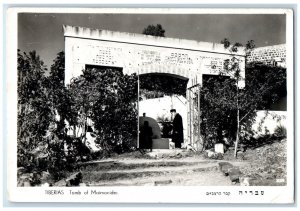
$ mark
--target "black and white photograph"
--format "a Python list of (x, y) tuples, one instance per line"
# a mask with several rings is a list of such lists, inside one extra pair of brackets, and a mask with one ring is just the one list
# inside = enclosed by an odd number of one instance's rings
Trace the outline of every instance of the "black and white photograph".
[[(294, 168), (293, 89), (292, 10), (286, 9), (198, 9), (91, 9), (19, 8), (11, 11), (11, 19), (15, 25), (11, 31), (16, 39), (12, 47), (9, 60), (15, 62), (12, 80), (7, 81), (15, 86), (8, 95), (14, 96), (13, 101), (17, 104), (11, 107), (14, 134), (10, 137), (8, 166), (9, 190), (11, 199), (17, 201), (38, 200), (25, 196), (26, 190), (40, 190), (41, 201), (72, 201), (86, 196), (86, 200), (106, 202), (116, 201), (141, 202), (220, 202), (241, 203), (263, 202), (270, 203), (293, 203)], [(153, 189), (149, 196), (145, 196), (140, 199), (128, 198), (125, 192), (132, 193), (135, 187), (139, 190), (133, 196)], [(202, 198), (187, 195), (189, 191), (201, 190)], [(174, 190), (175, 197), (161, 195)], [(184, 195), (180, 196), (181, 187)]]

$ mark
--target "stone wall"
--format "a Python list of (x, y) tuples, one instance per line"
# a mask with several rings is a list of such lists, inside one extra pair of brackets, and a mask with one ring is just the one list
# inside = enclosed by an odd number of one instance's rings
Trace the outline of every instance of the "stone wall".
[(284, 44), (280, 44), (282, 45), (276, 45), (264, 47), (257, 48), (253, 50), (247, 58), (247, 62), (251, 62), (256, 61), (262, 62), (265, 64), (277, 66), (286, 67), (286, 45)]

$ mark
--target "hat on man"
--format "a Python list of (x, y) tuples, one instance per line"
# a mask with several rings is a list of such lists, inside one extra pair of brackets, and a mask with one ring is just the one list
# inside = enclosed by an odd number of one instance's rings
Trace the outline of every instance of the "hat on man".
[(174, 112), (176, 113), (176, 109), (171, 109), (170, 111), (171, 113)]

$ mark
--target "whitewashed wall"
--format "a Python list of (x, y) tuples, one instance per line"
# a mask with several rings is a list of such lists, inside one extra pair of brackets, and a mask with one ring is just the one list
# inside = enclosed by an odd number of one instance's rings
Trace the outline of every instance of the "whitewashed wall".
[(170, 110), (174, 108), (182, 117), (183, 121), (184, 135), (184, 139), (187, 139), (187, 115), (186, 98), (182, 96), (167, 96), (163, 97), (144, 100), (139, 102), (139, 116), (142, 116), (144, 112), (145, 114), (146, 112), (146, 116), (150, 117), (156, 120), (160, 116), (164, 116), (168, 118), (170, 121), (171, 117)]
[[(270, 134), (273, 134), (275, 129), (279, 126), (281, 125), (285, 127), (287, 127), (287, 123), (286, 119), (287, 113), (286, 111), (269, 111), (259, 110), (261, 111), (257, 111), (256, 121), (255, 122), (252, 126), (252, 130), (256, 133), (256, 136), (262, 135), (266, 133), (266, 129), (268, 130)], [(260, 129), (261, 127), (261, 131)]]

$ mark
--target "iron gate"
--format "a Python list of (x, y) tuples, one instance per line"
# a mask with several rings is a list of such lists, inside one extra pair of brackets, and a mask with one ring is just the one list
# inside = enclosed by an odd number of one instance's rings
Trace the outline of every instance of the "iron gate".
[(200, 152), (203, 148), (203, 142), (200, 129), (201, 121), (200, 99), (200, 91), (201, 87), (199, 83), (188, 88), (187, 89), (186, 93), (187, 101), (187, 118), (188, 122), (187, 127), (188, 144), (195, 150)]

